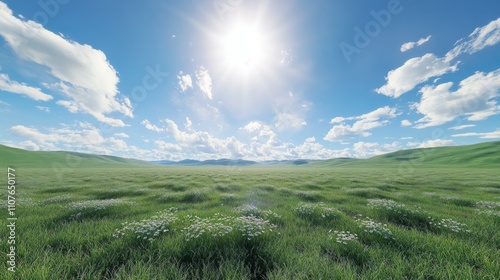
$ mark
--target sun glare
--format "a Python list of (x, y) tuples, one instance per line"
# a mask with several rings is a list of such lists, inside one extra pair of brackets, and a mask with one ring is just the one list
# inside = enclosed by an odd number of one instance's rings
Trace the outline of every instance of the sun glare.
[(221, 55), (224, 61), (224, 65), (232, 70), (237, 70), (243, 72), (248, 72), (260, 67), (266, 63), (266, 57), (268, 54), (268, 46), (261, 31), (254, 26), (239, 23), (234, 25), (228, 31), (221, 39)]

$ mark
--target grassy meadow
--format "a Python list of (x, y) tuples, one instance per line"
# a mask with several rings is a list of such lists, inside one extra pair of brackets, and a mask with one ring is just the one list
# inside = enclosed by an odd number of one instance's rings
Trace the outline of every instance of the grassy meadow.
[[(5, 260), (0, 279), (500, 279), (500, 175), (497, 169), (435, 168), (415, 168), (403, 171), (397, 168), (272, 167), (233, 167), (144, 167), (122, 168), (76, 168), (65, 170), (64, 176), (56, 176), (54, 168), (16, 168), (16, 240), (16, 273), (8, 272)], [(9, 248), (5, 241), (9, 233), (6, 225), (0, 228), (1, 252), (8, 252)], [(4, 202), (1, 211), (7, 213)]]

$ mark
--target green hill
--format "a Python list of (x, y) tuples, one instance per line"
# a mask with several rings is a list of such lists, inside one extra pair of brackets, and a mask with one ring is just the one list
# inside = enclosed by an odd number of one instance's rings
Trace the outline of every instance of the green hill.
[(312, 165), (326, 167), (330, 166), (343, 167), (376, 167), (393, 166), (410, 165), (413, 167), (485, 167), (489, 168), (496, 167), (500, 167), (500, 141), (461, 146), (440, 147), (432, 148), (424, 148), (404, 150), (385, 154), (366, 159), (335, 159), (329, 160)]
[(0, 166), (3, 168), (7, 167), (20, 168), (99, 168), (103, 167), (108, 168), (131, 167), (142, 167), (153, 166), (151, 163), (143, 161), (128, 159), (112, 156), (96, 155), (72, 152), (56, 151), (29, 151), (0, 145)]
[[(407, 165), (414, 167), (480, 167), (491, 168), (500, 167), (500, 141), (461, 146), (457, 146), (413, 149), (403, 150), (381, 155), (366, 159), (340, 158), (333, 159), (307, 164), (303, 166), (318, 167), (394, 167)], [(152, 163), (133, 159), (128, 159), (112, 156), (96, 155), (72, 152), (56, 151), (47, 152), (45, 151), (29, 151), (0, 145), (0, 166), (3, 168), (7, 167), (42, 168), (109, 168), (158, 166)]]

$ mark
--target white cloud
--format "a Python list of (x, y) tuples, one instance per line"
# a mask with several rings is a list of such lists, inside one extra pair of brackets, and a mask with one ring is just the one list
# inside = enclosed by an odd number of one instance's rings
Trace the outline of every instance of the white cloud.
[(189, 88), (193, 88), (192, 80), (190, 75), (189, 74), (183, 75), (183, 73), (181, 70), (179, 73), (179, 76), (177, 76), (178, 80), (178, 84), (182, 92), (186, 91)]
[[(323, 139), (332, 142), (337, 141), (341, 142), (359, 137), (367, 137), (372, 134), (368, 131), (378, 127), (380, 127), (385, 125), (390, 121), (386, 120), (394, 118), (398, 115), (396, 108), (392, 108), (388, 106), (385, 106), (363, 115), (355, 117), (344, 118), (338, 117), (333, 119), (330, 123), (338, 123), (339, 120), (343, 123), (336, 125), (335, 124)], [(344, 120), (358, 120), (352, 125), (347, 125), (341, 121)]]
[(20, 143), (19, 144), (19, 148), (35, 151), (39, 151), (40, 149), (40, 148), (37, 144), (30, 140), (26, 141), (24, 141)]
[(398, 142), (388, 143), (385, 144), (364, 142), (358, 142), (353, 145), (353, 150), (355, 158), (367, 158), (378, 155), (396, 151), (402, 149), (402, 145)]
[(262, 128), (262, 124), (258, 122), (254, 121), (252, 121), (242, 128), (239, 128), (246, 130), (248, 132), (253, 132), (261, 129)]
[(122, 120), (109, 118), (104, 115), (114, 112), (119, 112), (128, 117), (133, 117), (130, 101), (125, 97), (117, 97), (118, 92), (117, 85), (119, 81), (116, 71), (107, 59), (105, 54), (101, 51), (93, 48), (89, 45), (78, 43), (67, 39), (46, 29), (41, 25), (33, 21), (26, 21), (13, 16), (12, 12), (5, 3), (0, 2), (0, 34), (19, 57), (47, 67), (52, 75), (60, 81), (51, 85), (51, 87), (60, 91), (70, 99), (57, 102), (73, 112), (81, 111), (91, 115), (100, 121), (113, 126), (125, 126)]
[(475, 133), (477, 132), (458, 134), (452, 135), (452, 137), (479, 137), (483, 139), (491, 139), (500, 138), (500, 130), (496, 130), (496, 131), (484, 133)]
[(172, 120), (168, 119), (165, 121), (167, 125), (166, 132), (173, 137), (181, 148), (183, 153), (195, 155), (199, 158), (241, 158), (243, 155), (242, 151), (243, 143), (242, 143), (234, 137), (228, 137), (225, 139), (221, 139), (214, 137), (210, 132), (192, 130), (188, 132), (180, 130), (177, 124)]
[(482, 27), (477, 28), (467, 37), (469, 38), (459, 40), (454, 48), (446, 54), (446, 58), (449, 62), (454, 59), (461, 54), (464, 53), (472, 54), (481, 50), (489, 46), (492, 46), (500, 42), (500, 18), (492, 21), (486, 25)]
[(457, 42), (455, 47), (446, 54), (444, 58), (439, 58), (432, 54), (427, 54), (421, 57), (413, 58), (405, 62), (403, 66), (389, 72), (386, 78), (387, 83), (383, 86), (377, 89), (376, 92), (392, 97), (396, 98), (407, 92), (412, 90), (418, 85), (432, 78), (441, 76), (447, 73), (458, 71), (458, 62), (452, 65), (452, 61), (462, 53), (467, 53), (472, 54), (489, 46), (492, 46), (500, 42), (500, 17), (484, 26), (475, 29), (466, 39), (462, 39)]
[(151, 124), (152, 123), (148, 120), (146, 119), (141, 122), (141, 123), (146, 129), (151, 130), (157, 132), (161, 132), (165, 130), (163, 129), (158, 127), (158, 126)]
[(412, 125), (412, 121), (411, 123), (410, 121), (405, 119), (406, 120), (402, 120), (401, 122), (401, 126), (404, 127), (408, 127)]
[(186, 117), (184, 125), (187, 131), (188, 129), (188, 131), (192, 130), (192, 122), (190, 118), (188, 117)]
[(309, 143), (316, 142), (316, 138), (314, 137), (309, 137), (311, 138), (307, 138), (305, 141), (305, 143)]
[(0, 74), (0, 90), (18, 94), (26, 95), (28, 97), (38, 101), (48, 101), (54, 98), (50, 95), (43, 93), (40, 88), (31, 87), (25, 84), (10, 80), (9, 76), (6, 74)]
[(450, 82), (434, 86), (426, 86), (421, 89), (422, 97), (420, 102), (413, 105), (424, 117), (417, 121), (417, 128), (422, 128), (440, 125), (453, 120), (458, 117), (464, 115), (468, 121), (474, 121), (483, 120), (491, 116), (500, 113), (500, 107), (494, 99), (500, 95), (500, 69), (497, 70), (489, 73), (478, 72), (460, 82), (460, 88), (455, 91), (450, 90), (454, 84)]
[(274, 105), (275, 115), (274, 122), (274, 126), (278, 131), (291, 130), (298, 130), (307, 125), (307, 122), (305, 121), (305, 117), (311, 106), (310, 102), (303, 100), (302, 94), (298, 93), (294, 93), (289, 91), (288, 96), (282, 95), (281, 98), (276, 97), (276, 100)]
[(252, 142), (262, 144), (269, 147), (279, 147), (282, 143), (278, 140), (278, 136), (276, 132), (272, 130), (271, 126), (260, 122), (252, 121), (242, 128), (239, 128), (249, 133), (249, 135), (251, 138)]
[(10, 127), (10, 133), (15, 136), (27, 139), (27, 142), (23, 142), (33, 149), (40, 150), (57, 150), (62, 148), (68, 150), (104, 154), (110, 154), (114, 151), (121, 151), (127, 148), (127, 144), (121, 140), (118, 140), (112, 137), (108, 138), (103, 137), (98, 129), (92, 126), (73, 128), (66, 127), (59, 129), (49, 129), (48, 133), (41, 132), (37, 129), (20, 125)]
[(404, 65), (394, 70), (389, 71), (386, 77), (387, 84), (375, 90), (376, 92), (390, 97), (397, 98), (403, 94), (414, 89), (417, 85), (427, 81), (431, 78), (441, 76), (447, 73), (457, 71), (457, 64), (453, 65), (448, 61), (443, 58), (439, 58), (434, 55), (429, 53), (421, 57), (417, 57), (410, 59), (404, 63)]
[(409, 50), (414, 48), (415, 47), (420, 46), (427, 42), (431, 39), (431, 35), (430, 35), (425, 38), (422, 38), (420, 39), (416, 42), (410, 42), (404, 43), (401, 47), (400, 51), (403, 52), (405, 52)]
[(470, 124), (468, 125), (464, 125), (452, 127), (451, 127), (447, 129), (454, 130), (460, 130), (468, 128), (474, 127), (477, 125)]
[(158, 140), (154, 142), (157, 148), (154, 152), (148, 153), (142, 152), (143, 157), (154, 158), (158, 159), (158, 156), (162, 156), (166, 159), (177, 159), (190, 158), (203, 159), (226, 158), (241, 158), (252, 160), (293, 159), (301, 158), (314, 159), (324, 159), (342, 156), (346, 157), (351, 156), (349, 149), (337, 150), (330, 150), (318, 143), (314, 137), (307, 138), (303, 144), (297, 145), (289, 143), (284, 143), (279, 140), (277, 135), (268, 124), (256, 121), (251, 122), (240, 128), (240, 131), (245, 134), (245, 141), (241, 141), (234, 137), (219, 138), (207, 131), (199, 131), (191, 128), (190, 130), (181, 130), (177, 124), (172, 120), (167, 119), (164, 131), (176, 141), (172, 144), (163, 140)]
[(50, 111), (50, 108), (41, 106), (36, 106), (36, 108), (47, 113), (51, 112)]
[(377, 109), (373, 111), (354, 118), (357, 119), (369, 121), (374, 121), (378, 120), (382, 118), (394, 118), (398, 116), (396, 108), (392, 108), (388, 106), (386, 106)]
[(345, 118), (341, 117), (337, 117), (333, 118), (330, 122), (330, 124), (339, 123), (341, 123), (346, 120)]
[(313, 160), (318, 159), (327, 159), (343, 157), (352, 157), (351, 151), (347, 148), (342, 150), (334, 150), (328, 149), (323, 146), (315, 141), (314, 137), (306, 139), (304, 143), (298, 146), (294, 146), (286, 150), (286, 151), (282, 156), (288, 159), (309, 159)]
[(158, 148), (163, 151), (178, 152), (182, 151), (182, 149), (179, 145), (159, 140), (156, 140), (155, 143)]
[(407, 145), (408, 147), (415, 148), (429, 148), (447, 146), (451, 146), (455, 145), (454, 141), (453, 140), (441, 139), (432, 139), (434, 140), (430, 140), (422, 142), (408, 142)]
[(299, 114), (287, 113), (281, 112), (283, 113), (278, 113), (275, 120), (275, 127), (279, 130), (294, 129), (298, 129), (302, 127), (307, 125), (307, 123)]
[(207, 69), (206, 69), (202, 66), (201, 65), (196, 73), (196, 77), (197, 79), (196, 83), (202, 92), (210, 99), (212, 99), (212, 81)]
[(115, 133), (114, 136), (122, 138), (130, 138), (128, 137), (130, 136), (125, 133)]

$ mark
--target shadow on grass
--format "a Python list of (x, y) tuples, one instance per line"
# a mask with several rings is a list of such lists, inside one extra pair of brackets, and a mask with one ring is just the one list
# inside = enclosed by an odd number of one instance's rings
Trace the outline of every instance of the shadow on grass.
[(256, 280), (267, 279), (267, 275), (274, 269), (274, 262), (272, 256), (267, 253), (263, 250), (261, 245), (258, 241), (254, 240), (249, 241), (245, 239), (229, 242), (226, 240), (222, 239), (217, 241), (208, 243), (196, 242), (190, 242), (185, 244), (178, 259), (181, 267), (190, 269), (193, 275), (202, 275), (204, 269), (206, 269), (207, 264), (223, 279), (219, 270), (224, 261), (230, 260), (233, 262), (239, 262), (243, 263), (250, 273), (250, 279)]
[(405, 228), (414, 229), (424, 232), (429, 232), (433, 231), (433, 227), (430, 223), (431, 219), (429, 218), (427, 213), (423, 213), (413, 210), (408, 210), (404, 209), (399, 212), (391, 211), (384, 211), (384, 215), (387, 220), (392, 223), (401, 226)]
[(357, 197), (366, 198), (374, 198), (385, 199), (389, 199), (389, 197), (385, 195), (367, 190), (361, 190), (357, 191), (355, 189), (349, 192), (348, 191), (348, 195), (357, 196)]
[(360, 271), (364, 269), (369, 265), (371, 260), (367, 252), (361, 244), (339, 244), (335, 243), (334, 245), (321, 246), (321, 253), (327, 257), (334, 262), (342, 264), (345, 263), (350, 263)]
[(97, 199), (103, 200), (110, 199), (115, 199), (125, 197), (135, 197), (145, 195), (148, 193), (146, 192), (139, 192), (135, 189), (128, 189), (124, 190), (117, 190), (103, 191), (93, 192), (92, 195)]
[(38, 193), (46, 194), (63, 193), (70, 193), (75, 190), (73, 189), (75, 188), (65, 187), (57, 187), (55, 188), (50, 188), (42, 190)]

